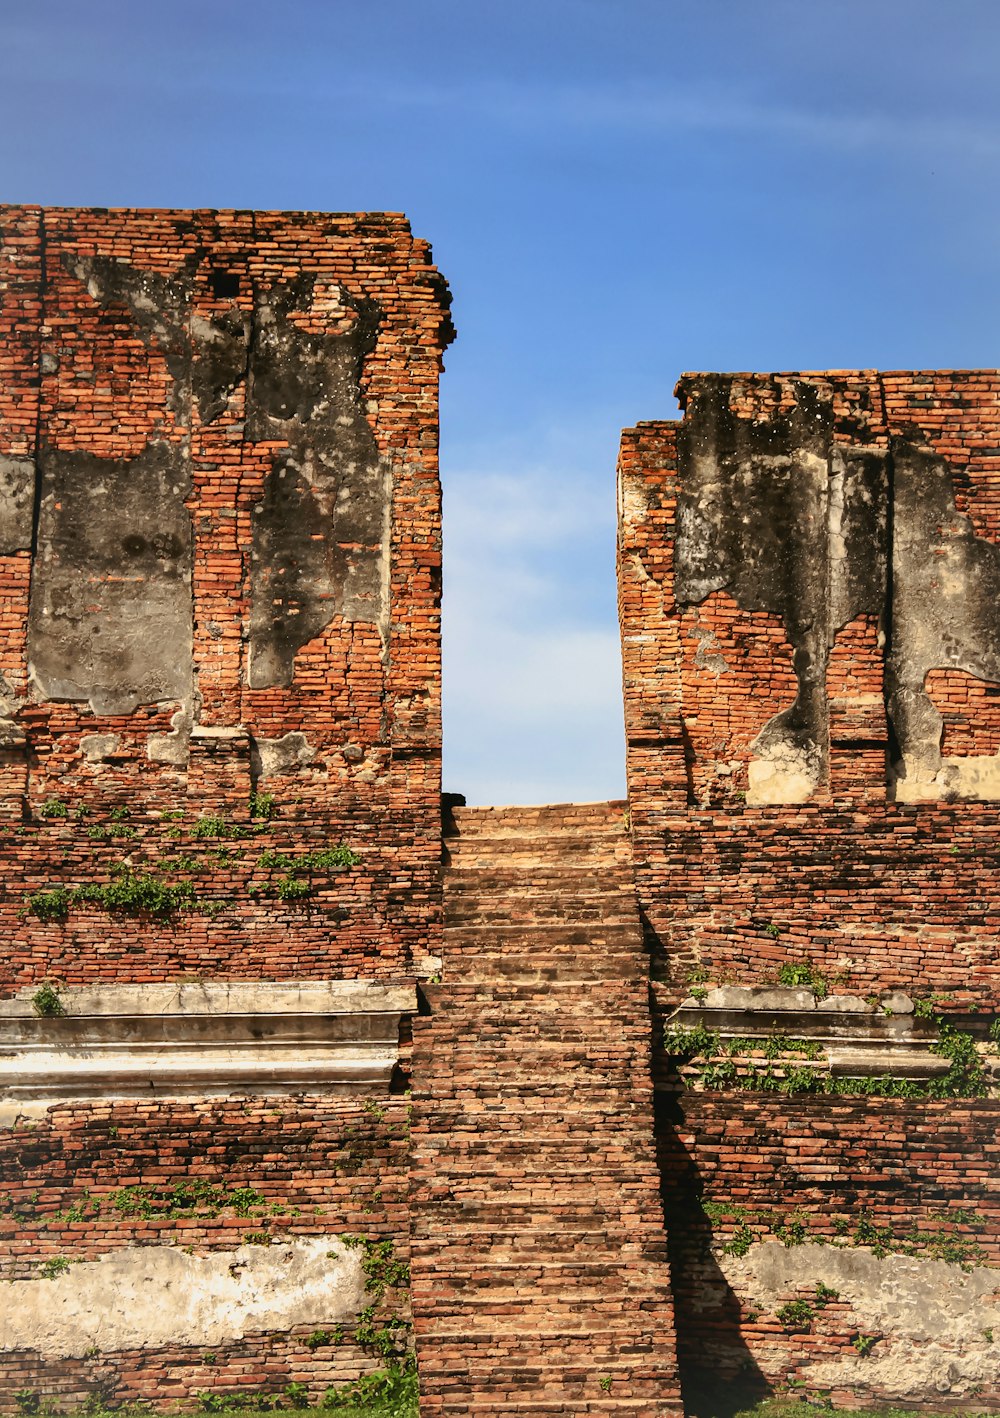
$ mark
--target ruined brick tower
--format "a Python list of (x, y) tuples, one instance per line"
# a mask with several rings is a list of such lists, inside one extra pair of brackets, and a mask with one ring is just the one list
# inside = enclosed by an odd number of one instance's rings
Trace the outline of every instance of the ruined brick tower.
[(437, 378), (452, 331), (446, 286), (402, 216), (12, 209), (0, 209), (0, 902), (7, 943), (0, 984), (0, 1412), (100, 1402), (217, 1403), (245, 1392), (291, 1403), (370, 1377), (415, 1399), (415, 1353), (424, 1415), (722, 1414), (787, 1384), (841, 1405), (887, 1400), (924, 1408), (1000, 1406), (997, 1164), (1000, 757), (1000, 379), (995, 373), (686, 375), (678, 389), (685, 417), (625, 431), (619, 469), (619, 565), (629, 803), (441, 810)]
[[(233, 212), (53, 211), (3, 209), (0, 569), (4, 964), (0, 968), (4, 1316), (0, 1390), (7, 1407), (20, 1389), (69, 1403), (99, 1392), (118, 1401), (309, 1382), (314, 1392), (368, 1371), (407, 1334), (406, 1257), (406, 1061), (416, 978), (438, 969), (441, 928), (438, 373), (451, 333), (446, 287), (403, 217)], [(393, 1279), (366, 1293), (364, 1266), (385, 1242)], [(374, 1302), (374, 1349), (356, 1316)], [(62, 1286), (61, 1321), (49, 1325), (54, 1283)]]

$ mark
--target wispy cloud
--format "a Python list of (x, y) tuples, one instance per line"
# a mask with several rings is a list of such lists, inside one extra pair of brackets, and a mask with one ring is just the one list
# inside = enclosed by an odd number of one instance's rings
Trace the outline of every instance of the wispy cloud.
[(974, 121), (962, 116), (875, 108), (842, 110), (819, 103), (813, 106), (784, 102), (713, 81), (681, 83), (662, 81), (570, 83), (494, 80), (473, 84), (405, 85), (393, 91), (391, 101), (399, 107), (454, 111), (537, 134), (541, 130), (618, 131), (635, 135), (673, 134), (680, 140), (684, 133), (773, 137), (800, 145), (859, 151), (875, 149), (939, 154), (947, 152), (972, 160), (1000, 156), (1000, 121), (995, 117)]

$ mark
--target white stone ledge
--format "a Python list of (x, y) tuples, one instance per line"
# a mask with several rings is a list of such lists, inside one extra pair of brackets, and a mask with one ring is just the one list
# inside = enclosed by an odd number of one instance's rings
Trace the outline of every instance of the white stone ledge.
[(58, 991), (64, 1014), (39, 1017), (32, 1008), (32, 989), (0, 1005), (0, 1104), (83, 1099), (169, 1098), (385, 1092), (398, 1059), (401, 1016), (417, 1009), (416, 987), (363, 981), (228, 982), (67, 987)]

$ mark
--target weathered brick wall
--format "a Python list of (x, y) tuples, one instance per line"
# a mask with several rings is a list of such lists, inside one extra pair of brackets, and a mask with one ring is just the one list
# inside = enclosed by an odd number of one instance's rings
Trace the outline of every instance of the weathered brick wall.
[(689, 409), (681, 424), (648, 423), (624, 433), (620, 463), (619, 573), (629, 790), (640, 898), (663, 972), (672, 973), (679, 990), (692, 967), (715, 978), (762, 983), (787, 959), (807, 960), (861, 994), (899, 985), (917, 992), (954, 991), (962, 1001), (995, 1004), (1000, 886), (991, 842), (997, 829), (996, 708), (1000, 670), (994, 579), (1000, 555), (992, 538), (1000, 508), (999, 378), (993, 373), (879, 375), (857, 372), (833, 375), (687, 376), (678, 388)]
[[(0, 1401), (12, 1410), (18, 1390), (63, 1402), (191, 1399), (194, 1393), (307, 1385), (311, 1396), (385, 1364), (366, 1324), (365, 1249), (337, 1237), (392, 1241), (391, 1265), (406, 1267), (407, 1112), (400, 1102), (289, 1096), (170, 1101), (175, 1079), (154, 1102), (105, 1101), (153, 1090), (142, 1061), (182, 1039), (203, 1041), (198, 1087), (223, 1095), (244, 1067), (267, 1093), (271, 1025), (266, 981), (411, 980), (436, 968), (441, 932), (438, 376), (451, 331), (446, 287), (402, 215), (3, 209), (0, 215), (0, 913), (6, 941), (0, 996), (80, 985), (151, 986), (158, 981), (264, 981), (238, 1021), (165, 1015), (154, 1028), (155, 993), (137, 994), (135, 1030), (86, 1009), (67, 1028), (97, 1072), (80, 1077), (78, 1103), (47, 1106), (53, 1040), (28, 1038), (0, 1126), (0, 1205), (7, 1328)], [(381, 1022), (368, 1023), (362, 998), (340, 1018), (306, 1015), (303, 1068), (343, 1040), (347, 1091), (380, 1074)], [(389, 1286), (379, 1312), (408, 1316), (406, 1286)], [(328, 853), (344, 842), (356, 859), (340, 865)], [(16, 1009), (4, 1019), (8, 1039), (19, 1039)]]
[[(342, 1235), (392, 1243), (390, 1262), (407, 1265), (408, 1105), (401, 1099), (362, 1102), (283, 1098), (200, 1102), (119, 1102), (53, 1107), (41, 1121), (0, 1130), (0, 1271), (10, 1299), (28, 1314), (68, 1313), (71, 1322), (48, 1340), (45, 1354), (6, 1335), (0, 1381), (0, 1409), (16, 1412), (15, 1393), (23, 1389), (65, 1404), (100, 1397), (111, 1403), (150, 1399), (162, 1406), (202, 1391), (223, 1395), (249, 1390), (281, 1395), (289, 1383), (304, 1383), (315, 1400), (329, 1385), (347, 1382), (385, 1362), (369, 1342), (357, 1342), (358, 1315), (339, 1312), (335, 1285), (327, 1302), (321, 1273), (342, 1261)], [(226, 1333), (226, 1299), (215, 1297), (207, 1314), (208, 1283), (200, 1274), (215, 1256), (248, 1290), (262, 1286), (254, 1265), (270, 1258), (278, 1272), (271, 1325), (259, 1322), (241, 1334)], [(141, 1291), (132, 1305), (157, 1307), (177, 1329), (167, 1340), (125, 1343), (136, 1319), (122, 1297), (130, 1275)], [(406, 1283), (362, 1295), (361, 1304), (377, 1302), (376, 1329), (392, 1315), (405, 1322), (396, 1337), (406, 1341), (410, 1316)], [(309, 1276), (291, 1302), (280, 1288), (281, 1269), (295, 1270), (295, 1242), (318, 1243)], [(178, 1271), (165, 1282), (155, 1269), (143, 1300), (140, 1277), (169, 1252)], [(86, 1309), (86, 1290), (74, 1299), (71, 1287), (91, 1284), (93, 1311)], [(105, 1278), (95, 1264), (103, 1258), (117, 1267)]]
[(1000, 1206), (994, 1185), (1000, 1163), (995, 1104), (987, 1100), (837, 1099), (688, 1091), (664, 1108), (658, 1134), (677, 1311), (678, 1343), (689, 1404), (718, 1386), (730, 1385), (729, 1398), (787, 1385), (832, 1396), (837, 1406), (888, 1401), (988, 1411), (999, 1401), (994, 1334), (1000, 1242)]
[[(440, 498), (437, 465), (437, 378), (450, 327), (445, 286), (401, 215), (7, 209), (0, 210), (0, 493), (0, 797), (5, 826), (3, 925), (14, 945), (0, 979), (0, 990), (41, 977), (147, 979), (209, 968), (215, 976), (308, 974), (405, 973), (434, 947), (439, 925), (440, 666), (439, 662)], [(248, 848), (230, 842), (234, 863), (214, 864), (187, 836), (200, 817), (223, 815), (247, 825), (252, 790), (274, 795), (276, 836), (254, 839), (254, 848), (351, 842), (365, 859), (349, 883), (297, 910), (246, 893)], [(165, 929), (84, 911), (56, 928), (17, 912), (38, 887), (107, 881), (110, 867), (139, 848), (137, 863), (170, 871), (170, 851), (199, 857), (199, 895), (229, 898), (226, 912), (212, 921), (184, 912)], [(136, 840), (98, 837), (125, 810)], [(54, 798), (69, 815), (63, 824), (39, 815)]]

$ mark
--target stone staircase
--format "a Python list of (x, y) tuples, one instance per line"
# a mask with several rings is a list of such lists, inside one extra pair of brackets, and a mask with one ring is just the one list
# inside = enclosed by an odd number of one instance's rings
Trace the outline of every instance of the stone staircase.
[(412, 1296), (423, 1415), (544, 1415), (626, 1414), (644, 1418), (681, 1413), (664, 1227), (654, 1153), (647, 974), (621, 803), (516, 809), (454, 809), (446, 823), (444, 982), (424, 987), (431, 1014), (415, 1021), (411, 1182)]

